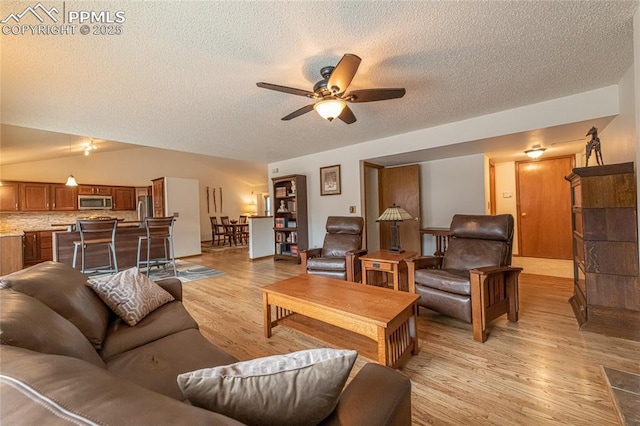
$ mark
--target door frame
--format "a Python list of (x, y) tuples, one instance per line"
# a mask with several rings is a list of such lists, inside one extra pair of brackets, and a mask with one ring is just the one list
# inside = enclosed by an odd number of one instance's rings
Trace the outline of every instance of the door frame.
[(377, 175), (379, 175), (379, 170), (385, 168), (383, 166), (365, 161), (361, 161), (362, 179), (362, 206), (361, 208), (364, 221), (364, 226), (362, 242), (362, 248), (369, 250), (368, 245), (368, 238), (367, 238), (369, 230), (368, 223), (371, 215), (375, 215), (375, 219), (380, 216), (380, 212), (372, 212), (367, 208), (369, 199), (374, 196), (378, 202), (375, 204), (379, 205), (380, 193), (379, 184), (372, 188), (368, 186), (367, 169), (374, 169)]

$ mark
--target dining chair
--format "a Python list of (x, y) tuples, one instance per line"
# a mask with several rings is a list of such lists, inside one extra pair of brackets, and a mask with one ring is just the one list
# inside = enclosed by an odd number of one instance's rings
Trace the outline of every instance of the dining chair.
[[(162, 266), (166, 272), (168, 264), (173, 265), (174, 276), (178, 275), (175, 259), (173, 240), (173, 228), (175, 221), (175, 216), (154, 218), (148, 217), (144, 219), (143, 226), (146, 231), (145, 235), (138, 236), (137, 259), (137, 268), (146, 267), (146, 275), (149, 276), (152, 266)], [(151, 257), (152, 249), (152, 244), (154, 240), (161, 241), (163, 249), (163, 256), (159, 256), (154, 258)], [(146, 260), (141, 260), (141, 254), (144, 242), (146, 245)]]
[(228, 216), (221, 216), (220, 219), (222, 224), (224, 228), (224, 235), (225, 241), (228, 241), (230, 247), (235, 241), (235, 233), (234, 228), (231, 223)]
[[(73, 242), (74, 248), (72, 267), (76, 268), (78, 249), (80, 249), (81, 255), (81, 273), (118, 273), (117, 259), (115, 247), (115, 239), (118, 220), (115, 218), (108, 219), (78, 219), (76, 222), (76, 230), (79, 232), (80, 240)], [(87, 269), (86, 264), (87, 257), (96, 257), (101, 256), (94, 247), (101, 247), (106, 248), (109, 264), (109, 268), (103, 267), (96, 267), (91, 269)]]
[(244, 244), (248, 244), (249, 235), (248, 216), (244, 215), (240, 215), (238, 224), (240, 225), (238, 230), (237, 231), (240, 237), (241, 243), (243, 240)]
[(224, 227), (222, 223), (218, 223), (217, 217), (211, 215), (210, 219), (212, 235), (212, 245), (216, 244), (216, 242), (219, 247), (221, 241), (224, 241)]

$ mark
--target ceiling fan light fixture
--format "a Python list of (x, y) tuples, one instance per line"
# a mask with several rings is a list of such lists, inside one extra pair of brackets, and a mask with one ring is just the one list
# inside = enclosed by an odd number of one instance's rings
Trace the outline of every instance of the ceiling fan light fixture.
[(525, 151), (525, 153), (529, 158), (536, 159), (542, 156), (546, 148), (542, 148), (538, 147), (537, 148), (533, 148), (529, 150)]
[(339, 116), (342, 112), (346, 105), (345, 102), (338, 99), (328, 99), (315, 103), (313, 107), (320, 116), (329, 121), (331, 121)]

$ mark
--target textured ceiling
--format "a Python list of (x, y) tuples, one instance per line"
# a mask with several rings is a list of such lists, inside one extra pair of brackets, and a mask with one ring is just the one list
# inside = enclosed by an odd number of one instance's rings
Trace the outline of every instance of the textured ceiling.
[[(624, 72), (632, 65), (632, 17), (638, 1), (414, 2), (301, 1), (297, 2), (65, 2), (66, 9), (124, 11), (126, 18), (120, 35), (1, 35), (1, 122), (8, 125), (237, 159), (272, 162), (531, 104), (618, 83)], [(312, 112), (288, 122), (279, 119), (310, 102), (305, 98), (257, 88), (255, 82), (262, 81), (310, 90), (320, 78), (320, 67), (334, 65), (345, 52), (358, 54), (363, 61), (349, 89), (381, 87), (406, 87), (407, 93), (403, 99), (351, 105), (358, 121), (350, 126), (337, 120), (329, 123)], [(0, 5), (0, 20), (37, 3), (3, 1)], [(62, 2), (42, 0), (44, 5), (63, 7)], [(13, 142), (3, 133), (3, 150)]]

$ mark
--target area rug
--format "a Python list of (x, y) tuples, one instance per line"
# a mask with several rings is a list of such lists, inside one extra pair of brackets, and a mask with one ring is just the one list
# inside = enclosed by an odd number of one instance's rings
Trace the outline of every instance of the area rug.
[(210, 241), (202, 242), (201, 249), (202, 253), (215, 253), (222, 252), (230, 250), (248, 250), (248, 245), (228, 246), (224, 246), (212, 245)]
[[(176, 260), (177, 276), (174, 275), (173, 267), (169, 264), (166, 271), (161, 267), (152, 267), (149, 276), (153, 280), (155, 281), (167, 278), (178, 278), (182, 283), (195, 281), (224, 274), (224, 272), (181, 260)], [(101, 274), (97, 275), (93, 275), (89, 278), (93, 280), (108, 280), (111, 274)], [(140, 272), (146, 274), (146, 268), (141, 268)]]

